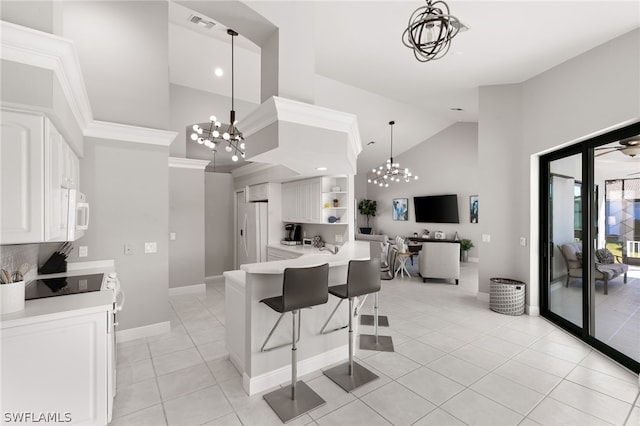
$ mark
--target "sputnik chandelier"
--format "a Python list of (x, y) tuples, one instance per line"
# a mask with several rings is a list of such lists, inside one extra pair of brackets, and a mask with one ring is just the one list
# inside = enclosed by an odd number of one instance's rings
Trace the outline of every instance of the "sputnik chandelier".
[(391, 141), (390, 158), (387, 160), (386, 165), (381, 165), (378, 169), (374, 168), (372, 171), (376, 176), (372, 179), (368, 179), (368, 183), (372, 183), (381, 187), (388, 187), (390, 182), (399, 182), (403, 180), (408, 183), (412, 180), (417, 180), (418, 176), (411, 173), (408, 168), (401, 169), (399, 163), (394, 163), (393, 154), (393, 126), (396, 121), (390, 121), (389, 124), (391, 128)]
[(240, 157), (245, 158), (245, 147), (243, 133), (236, 127), (237, 121), (235, 117), (234, 102), (234, 38), (239, 34), (231, 29), (227, 29), (227, 34), (231, 35), (231, 50), (232, 54), (231, 65), (231, 83), (232, 81), (230, 123), (224, 131), (220, 128), (224, 125), (214, 116), (210, 116), (210, 123), (205, 129), (196, 124), (193, 127), (194, 133), (191, 134), (191, 139), (209, 148), (213, 151), (215, 157), (219, 143), (223, 145), (226, 152), (233, 152), (232, 159), (235, 163)]
[(426, 6), (420, 7), (414, 11), (409, 20), (408, 25), (403, 34), (402, 39), (404, 45), (413, 49), (416, 59), (421, 62), (439, 59), (446, 55), (449, 50), (452, 39), (460, 32), (469, 29), (454, 16), (450, 15), (449, 6), (443, 1), (438, 1), (426, 0)]

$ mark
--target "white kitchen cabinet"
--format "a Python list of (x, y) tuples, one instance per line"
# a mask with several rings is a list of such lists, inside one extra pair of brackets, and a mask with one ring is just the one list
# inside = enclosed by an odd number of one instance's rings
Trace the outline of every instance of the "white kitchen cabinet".
[(108, 423), (111, 404), (107, 387), (112, 373), (108, 347), (111, 334), (107, 332), (109, 324), (109, 311), (100, 312), (55, 319), (45, 316), (43, 320), (25, 325), (3, 328), (1, 341), (2, 401), (3, 421), (7, 413), (17, 414), (22, 413), (56, 413), (61, 421), (69, 424), (104, 425)]
[(268, 201), (269, 197), (269, 183), (263, 183), (261, 184), (257, 184), (245, 187), (245, 198), (246, 202)]
[(284, 183), (282, 186), (282, 205), (283, 221), (288, 222), (313, 223), (322, 223), (322, 207), (321, 178), (313, 178), (304, 180)]
[(42, 242), (44, 238), (44, 223), (43, 212), (45, 208), (44, 165), (45, 161), (44, 144), (44, 119), (42, 115), (29, 114), (3, 110), (1, 118), (0, 169), (0, 177), (2, 196), (0, 230), (0, 242), (4, 244), (38, 242)]
[(292, 222), (298, 221), (300, 218), (300, 187), (298, 182), (290, 182), (282, 184), (282, 220)]
[(65, 241), (67, 234), (66, 214), (68, 209), (66, 189), (79, 187), (79, 160), (62, 136), (48, 119), (41, 114), (3, 109), (1, 116), (2, 142), (0, 146), (0, 171), (2, 198), (0, 209), (2, 220), (0, 224), (0, 243), (5, 244), (36, 243), (52, 241)]

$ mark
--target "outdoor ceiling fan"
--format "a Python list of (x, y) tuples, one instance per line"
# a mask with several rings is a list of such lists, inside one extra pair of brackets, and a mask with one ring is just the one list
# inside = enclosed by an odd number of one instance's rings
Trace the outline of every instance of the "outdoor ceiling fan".
[(632, 137), (623, 139), (618, 142), (622, 146), (616, 147), (609, 147), (595, 148), (595, 150), (607, 150), (596, 155), (596, 157), (603, 155), (608, 154), (615, 151), (619, 151), (622, 153), (631, 157), (635, 157), (636, 155), (640, 154), (640, 134)]

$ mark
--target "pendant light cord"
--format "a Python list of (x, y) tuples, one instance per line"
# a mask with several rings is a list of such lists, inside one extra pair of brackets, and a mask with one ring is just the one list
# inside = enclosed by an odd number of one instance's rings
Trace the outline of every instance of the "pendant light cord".
[(391, 121), (389, 122), (391, 129), (391, 135), (390, 152), (390, 156), (391, 164), (393, 167), (393, 126), (395, 123), (395, 121)]
[[(234, 110), (234, 37), (235, 37), (233, 33), (232, 36), (232, 65), (231, 63), (232, 73), (232, 110)], [(234, 124), (232, 123), (231, 123), (232, 125)]]

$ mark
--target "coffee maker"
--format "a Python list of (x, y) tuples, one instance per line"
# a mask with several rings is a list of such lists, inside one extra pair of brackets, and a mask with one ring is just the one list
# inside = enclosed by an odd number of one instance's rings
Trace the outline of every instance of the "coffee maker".
[(285, 237), (282, 243), (286, 245), (297, 245), (302, 243), (301, 232), (301, 224), (285, 224)]

